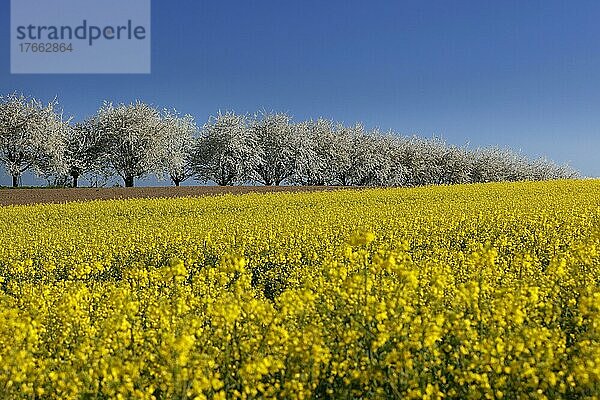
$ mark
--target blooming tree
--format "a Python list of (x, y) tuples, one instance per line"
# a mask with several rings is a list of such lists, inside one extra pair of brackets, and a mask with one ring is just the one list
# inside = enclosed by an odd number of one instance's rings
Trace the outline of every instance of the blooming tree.
[(355, 129), (360, 128), (353, 136), (352, 164), (349, 170), (350, 184), (361, 186), (393, 186), (398, 184), (398, 180), (395, 175), (396, 171), (393, 164), (395, 147), (395, 142), (392, 137), (381, 133), (377, 130), (365, 131), (358, 124)]
[(61, 174), (64, 169), (64, 161), (62, 156), (64, 152), (62, 137), (68, 128), (68, 122), (63, 119), (62, 111), (57, 109), (57, 100), (44, 104), (39, 100), (16, 94), (9, 95), (0, 97), (0, 160), (12, 178), (12, 185), (15, 187), (19, 185), (21, 175), (27, 170), (32, 169), (37, 173), (42, 175)]
[(108, 144), (107, 137), (102, 130), (96, 129), (97, 121), (93, 118), (74, 124), (71, 128), (65, 131), (64, 142), (65, 140), (65, 161), (67, 168), (67, 172), (71, 178), (73, 187), (77, 187), (79, 178), (85, 174), (90, 173), (100, 173), (106, 175), (108, 153), (106, 152)]
[(254, 168), (255, 179), (259, 182), (267, 186), (274, 185), (278, 186), (285, 180), (291, 176), (294, 170), (294, 142), (295, 138), (291, 123), (291, 119), (286, 113), (265, 113), (263, 112), (253, 118), (250, 124), (250, 131), (258, 153), (258, 158)]
[(162, 119), (167, 137), (165, 144), (164, 158), (162, 162), (166, 172), (176, 187), (178, 186), (193, 174), (189, 159), (198, 130), (196, 123), (191, 115), (181, 115), (174, 110), (164, 110)]
[(260, 157), (250, 130), (247, 124), (247, 116), (226, 112), (210, 118), (208, 122), (203, 126), (200, 137), (196, 141), (191, 152), (190, 163), (196, 179), (205, 182), (212, 181), (221, 186), (232, 185), (246, 182), (253, 178), (256, 167), (260, 161)]
[(427, 138), (368, 131), (359, 123), (347, 126), (324, 118), (293, 123), (286, 113), (262, 113), (250, 118), (229, 111), (210, 118), (199, 132), (192, 116), (179, 114), (176, 110), (159, 110), (142, 102), (114, 105), (106, 101), (94, 117), (72, 126), (64, 118), (55, 101), (45, 104), (22, 95), (12, 94), (0, 98), (0, 161), (12, 178), (14, 186), (18, 186), (22, 173), (30, 169), (47, 178), (54, 177), (57, 183), (71, 179), (74, 187), (81, 176), (106, 176), (113, 171), (123, 179), (126, 186), (134, 186), (134, 180), (153, 172), (160, 178), (167, 174), (176, 186), (191, 176), (201, 181), (212, 181), (220, 185), (242, 184), (253, 181), (268, 185), (292, 184), (305, 185), (404, 186), (500, 181), (537, 180), (575, 178), (579, 175), (567, 165), (558, 165), (544, 158), (532, 159), (512, 150), (495, 147), (473, 149), (451, 145), (439, 138)]
[(352, 127), (347, 127), (342, 124), (334, 124), (332, 121), (327, 129), (322, 129), (319, 133), (319, 137), (315, 138), (318, 144), (318, 149), (317, 153), (321, 158), (321, 162), (324, 168), (323, 173), (325, 176), (324, 183), (334, 185), (351, 185), (351, 177), (357, 141), (356, 140), (359, 135), (363, 133), (363, 127), (359, 124)]
[(531, 175), (530, 180), (540, 180), (563, 179), (573, 179), (579, 177), (579, 173), (567, 164), (561, 165), (554, 162), (543, 157), (540, 157), (530, 162)]
[(135, 103), (114, 105), (108, 101), (104, 103), (93, 120), (98, 135), (102, 135), (106, 140), (106, 156), (112, 168), (124, 181), (126, 187), (133, 187), (135, 178), (141, 178), (150, 173), (161, 174), (162, 164), (168, 147), (167, 145), (169, 138), (166, 127), (162, 120), (160, 111), (155, 108), (137, 100)]
[(327, 170), (332, 165), (331, 152), (330, 146), (332, 145), (329, 139), (332, 135), (333, 123), (329, 120), (322, 118), (315, 120), (304, 121), (294, 125), (294, 134), (296, 139), (293, 144), (294, 148), (294, 171), (292, 175), (291, 180), (294, 184), (320, 186), (329, 183), (332, 179)]

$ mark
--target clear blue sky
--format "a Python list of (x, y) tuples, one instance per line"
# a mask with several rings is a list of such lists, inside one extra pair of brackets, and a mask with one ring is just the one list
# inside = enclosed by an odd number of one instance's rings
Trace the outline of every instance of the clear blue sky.
[[(509, 146), (530, 155), (543, 155), (560, 162), (568, 162), (588, 176), (600, 176), (600, 87), (600, 1), (393, 1), (335, 0), (262, 1), (152, 0), (152, 73), (148, 75), (9, 75), (9, 1), (1, 0), (0, 23), (5, 32), (0, 37), (0, 93), (19, 91), (47, 100), (57, 95), (66, 112), (80, 119), (94, 113), (104, 99), (128, 102), (138, 98), (159, 106), (174, 106), (181, 112), (193, 114), (200, 124), (221, 108), (250, 113), (262, 109), (288, 112), (298, 120), (322, 116), (349, 123), (362, 120), (367, 126), (409, 134), (438, 135), (455, 144)], [(10, 184), (7, 175), (1, 174), (0, 184)]]

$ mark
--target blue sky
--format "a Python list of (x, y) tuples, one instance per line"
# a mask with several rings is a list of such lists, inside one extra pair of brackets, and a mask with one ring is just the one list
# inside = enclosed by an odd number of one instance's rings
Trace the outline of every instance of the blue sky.
[[(47, 100), (57, 96), (66, 113), (81, 119), (94, 113), (104, 99), (118, 102), (139, 99), (194, 115), (200, 124), (217, 111), (227, 109), (250, 113), (262, 109), (288, 112), (298, 120), (322, 116), (349, 123), (362, 120), (366, 125), (405, 134), (438, 135), (455, 144), (508, 146), (530, 155), (543, 155), (560, 162), (569, 162), (586, 176), (600, 176), (600, 162), (596, 155), (600, 145), (600, 14), (600, 1), (371, 1), (274, 1), (210, 1), (204, 0), (152, 1), (152, 73), (148, 75), (11, 75), (9, 55), (9, 1), (3, 0), (0, 9), (0, 55), (0, 93), (18, 91)], [(0, 185), (9, 185), (9, 177), (1, 174)]]

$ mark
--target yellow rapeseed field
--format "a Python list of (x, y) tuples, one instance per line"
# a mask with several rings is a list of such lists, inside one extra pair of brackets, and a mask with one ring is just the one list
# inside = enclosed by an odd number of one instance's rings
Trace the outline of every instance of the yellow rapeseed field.
[(600, 398), (600, 181), (559, 181), (539, 183), (506, 183), (406, 189), (374, 189), (355, 191), (230, 195), (200, 198), (130, 200), (10, 207), (0, 207), (0, 397), (36, 399), (355, 398), (490, 399)]

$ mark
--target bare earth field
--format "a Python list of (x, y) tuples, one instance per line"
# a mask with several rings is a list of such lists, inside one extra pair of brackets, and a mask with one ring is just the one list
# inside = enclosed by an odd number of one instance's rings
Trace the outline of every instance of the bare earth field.
[(307, 187), (303, 186), (281, 186), (277, 187), (255, 186), (231, 186), (227, 187), (213, 186), (189, 186), (187, 187), (145, 187), (123, 188), (72, 188), (58, 189), (34, 188), (0, 189), (0, 206), (45, 203), (60, 203), (78, 201), (138, 198), (164, 198), (194, 196), (203, 196), (229, 194), (314, 191), (331, 190), (339, 190), (343, 187), (329, 186), (324, 187), (318, 186)]

